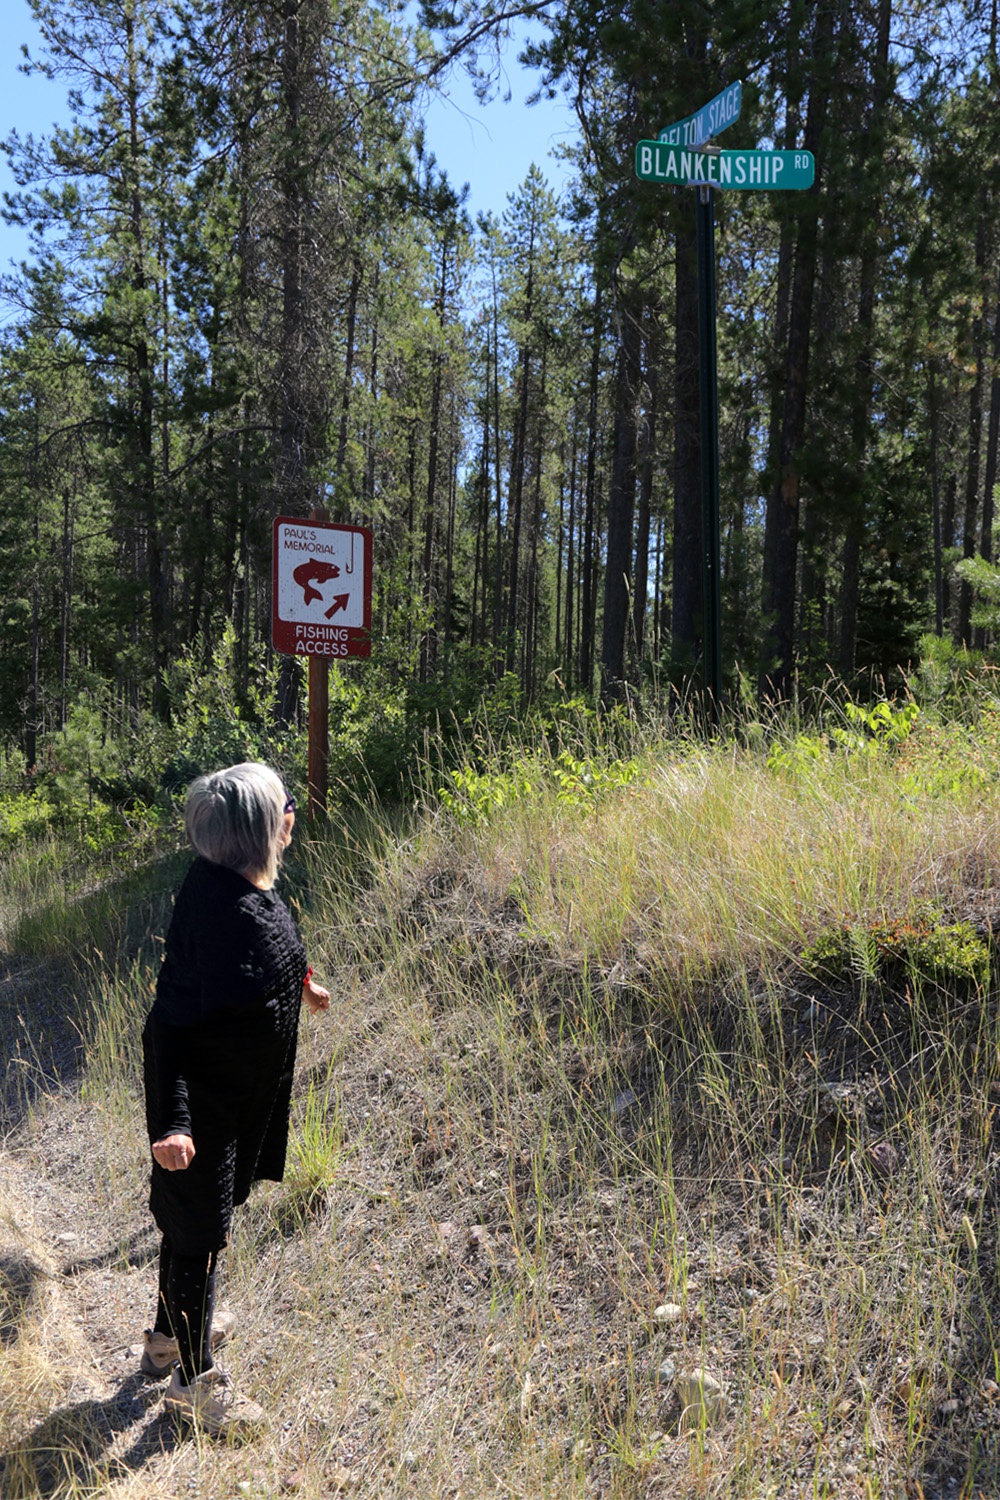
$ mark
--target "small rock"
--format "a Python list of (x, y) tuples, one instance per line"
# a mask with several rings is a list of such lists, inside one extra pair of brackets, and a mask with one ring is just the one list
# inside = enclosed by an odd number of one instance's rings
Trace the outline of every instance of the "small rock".
[(660, 1364), (654, 1372), (653, 1381), (655, 1385), (668, 1385), (672, 1383), (676, 1374), (676, 1366), (672, 1360), (666, 1360)]
[(888, 1140), (881, 1140), (872, 1144), (868, 1154), (871, 1165), (880, 1176), (888, 1176), (897, 1170), (899, 1163), (899, 1156), (894, 1146)]
[(333, 1493), (341, 1493), (357, 1484), (357, 1476), (355, 1471), (341, 1464), (337, 1464), (328, 1470), (326, 1476)]
[(960, 1407), (959, 1399), (951, 1398), (940, 1403), (938, 1407), (938, 1414), (944, 1417), (952, 1416), (957, 1413)]
[(402, 1462), (405, 1468), (412, 1471), (417, 1469), (419, 1462), (418, 1455), (411, 1449), (407, 1449), (402, 1456)]
[(73, 1245), (79, 1243), (79, 1237), (77, 1233), (73, 1232), (62, 1232), (57, 1237), (57, 1243), (65, 1245)]
[(658, 1305), (655, 1309), (653, 1316), (656, 1323), (662, 1325), (669, 1325), (680, 1321), (683, 1315), (683, 1308), (677, 1303), (669, 1302)]
[(729, 1410), (729, 1401), (721, 1382), (709, 1371), (701, 1367), (695, 1367), (676, 1376), (674, 1387), (682, 1406), (681, 1427), (689, 1429), (705, 1425), (715, 1425), (724, 1419)]

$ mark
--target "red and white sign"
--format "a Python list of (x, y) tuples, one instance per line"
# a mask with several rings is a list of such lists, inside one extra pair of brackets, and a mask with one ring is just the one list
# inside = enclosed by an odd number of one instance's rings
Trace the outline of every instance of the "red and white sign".
[(282, 654), (315, 655), (338, 658), (371, 656), (372, 540), (370, 529), (280, 516), (275, 519), (273, 533), (272, 639), (275, 650)]

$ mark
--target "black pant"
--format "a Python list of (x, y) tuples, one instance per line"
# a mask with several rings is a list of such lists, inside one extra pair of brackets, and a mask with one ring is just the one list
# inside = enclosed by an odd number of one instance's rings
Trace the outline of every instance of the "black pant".
[(155, 1330), (178, 1341), (183, 1381), (187, 1384), (197, 1375), (213, 1366), (210, 1343), (215, 1294), (217, 1251), (195, 1256), (180, 1255), (174, 1249), (165, 1235), (161, 1244), (159, 1267), (159, 1292)]

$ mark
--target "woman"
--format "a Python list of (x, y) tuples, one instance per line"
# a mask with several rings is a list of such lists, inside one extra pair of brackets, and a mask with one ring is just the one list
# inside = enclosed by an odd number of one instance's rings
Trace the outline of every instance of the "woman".
[(329, 1008), (330, 992), (315, 983), (293, 919), (273, 888), (283, 852), (291, 840), (295, 808), (277, 775), (264, 764), (246, 763), (196, 779), (187, 793), (184, 812), (187, 834), (197, 856), (178, 892), (153, 1006), (143, 1032), (147, 1124), (153, 1160), (149, 1206), (162, 1235), (157, 1316), (144, 1338), (141, 1370), (154, 1378), (171, 1374), (164, 1407), (217, 1433), (259, 1423), (264, 1415), (253, 1403), (236, 1404), (226, 1374), (214, 1361), (213, 1352), (228, 1334), (230, 1322), (213, 1323), (216, 1259), (227, 1241), (234, 1206), (245, 1201), (255, 1180), (283, 1177), (300, 1001), (315, 1012)]

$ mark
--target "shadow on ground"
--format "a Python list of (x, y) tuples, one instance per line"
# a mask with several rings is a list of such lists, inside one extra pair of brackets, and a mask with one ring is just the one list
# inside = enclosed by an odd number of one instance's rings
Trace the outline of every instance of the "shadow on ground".
[[(7, 1500), (46, 1500), (61, 1493), (102, 1493), (108, 1484), (144, 1467), (150, 1460), (176, 1448), (182, 1440), (171, 1418), (157, 1417), (147, 1422), (149, 1410), (160, 1398), (162, 1390), (137, 1374), (127, 1377), (112, 1396), (103, 1400), (87, 1400), (62, 1407), (42, 1420), (16, 1444), (0, 1455), (0, 1494)], [(111, 1457), (110, 1452), (120, 1435), (134, 1426), (139, 1427), (130, 1448)]]
[(39, 1280), (50, 1275), (32, 1257), (14, 1252), (0, 1252), (0, 1348), (7, 1349), (17, 1342), (20, 1332), (24, 1312), (33, 1300)]

